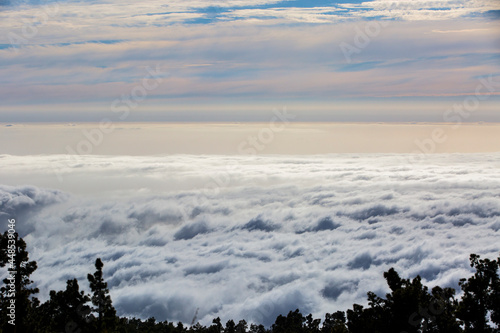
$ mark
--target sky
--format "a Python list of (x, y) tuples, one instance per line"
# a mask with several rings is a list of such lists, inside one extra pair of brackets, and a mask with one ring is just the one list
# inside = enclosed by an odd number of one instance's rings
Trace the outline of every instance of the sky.
[(284, 106), (298, 115), (297, 121), (449, 121), (442, 113), (473, 98), (478, 112), (467, 121), (499, 122), (498, 106), (500, 89), (500, 28), (499, 24), (500, 2), (493, 0), (352, 1), (248, 0), (208, 1), (99, 1), (28, 1), (2, 0), (0, 6), (0, 122), (47, 122), (96, 121), (118, 115), (126, 108), (129, 113), (119, 121), (223, 121), (267, 121), (270, 110)]

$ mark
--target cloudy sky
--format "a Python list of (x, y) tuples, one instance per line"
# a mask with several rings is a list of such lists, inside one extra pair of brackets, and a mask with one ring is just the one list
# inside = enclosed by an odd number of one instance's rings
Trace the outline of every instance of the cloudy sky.
[[(168, 1), (153, 0), (142, 2), (125, 0), (87, 1), (1, 0), (0, 8), (0, 121), (97, 121), (122, 107), (133, 109), (124, 121), (257, 121), (267, 121), (267, 110), (284, 105), (300, 115), (302, 121), (443, 121), (442, 111), (472, 95), (487, 94), (479, 107), (478, 121), (500, 121), (496, 107), (499, 99), (500, 2), (493, 0), (389, 0), (363, 1), (286, 0)], [(476, 90), (482, 80), (489, 80), (489, 86)]]

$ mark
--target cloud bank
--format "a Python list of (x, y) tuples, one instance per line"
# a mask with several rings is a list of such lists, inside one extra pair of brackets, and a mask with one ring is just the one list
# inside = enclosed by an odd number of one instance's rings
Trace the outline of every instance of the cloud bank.
[(420, 274), (426, 284), (457, 287), (458, 278), (469, 276), (468, 254), (473, 252), (492, 257), (500, 252), (500, 154), (434, 155), (410, 164), (407, 155), (343, 155), (246, 157), (178, 155), (150, 157), (84, 157), (82, 163), (68, 166), (64, 172), (63, 183), (59, 183), (49, 167), (59, 159), (62, 164), (64, 156), (2, 156), (4, 168), (0, 169), (0, 182), (9, 184), (8, 175), (24, 174), (29, 186), (1, 185), (0, 190), (1, 219), (16, 215), (18, 228), (27, 242), (32, 259), (37, 260), (39, 268), (33, 276), (45, 300), (50, 289), (62, 289), (66, 280), (75, 277), (83, 282), (96, 257), (103, 258), (105, 276), (119, 314), (190, 323), (197, 309), (199, 321), (208, 325), (213, 317), (245, 319), (270, 325), (277, 315), (298, 308), (319, 317), (325, 313), (349, 308), (354, 302), (365, 303), (367, 290), (382, 294), (387, 290), (381, 273), (394, 266), (405, 278)]

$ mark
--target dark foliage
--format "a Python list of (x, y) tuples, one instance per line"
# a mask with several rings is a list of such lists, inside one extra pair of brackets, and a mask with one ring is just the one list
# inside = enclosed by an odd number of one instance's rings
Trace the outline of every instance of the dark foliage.
[(94, 331), (99, 332), (114, 332), (116, 325), (116, 312), (112, 304), (112, 302), (107, 285), (103, 278), (103, 271), (102, 273), (103, 264), (100, 258), (97, 258), (95, 264), (96, 271), (93, 275), (88, 273), (88, 279), (91, 291), (92, 291), (91, 302), (95, 307), (91, 310), (97, 314), (97, 321), (93, 323), (94, 325)]
[(500, 261), (500, 257), (496, 260), (482, 259), (477, 255), (473, 254), (470, 257), (470, 266), (476, 269), (476, 273), (468, 279), (461, 279), (459, 283), (464, 293), (457, 310), (457, 317), (463, 321), (465, 326), (464, 333), (494, 332), (489, 326), (487, 318), (488, 314), (491, 315), (491, 321), (500, 327), (500, 284), (498, 272)]

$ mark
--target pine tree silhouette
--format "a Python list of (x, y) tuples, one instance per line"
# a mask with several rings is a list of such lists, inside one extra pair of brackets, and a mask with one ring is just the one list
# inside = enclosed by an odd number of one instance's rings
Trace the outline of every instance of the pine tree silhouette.
[(95, 263), (96, 271), (94, 274), (88, 274), (88, 279), (92, 293), (91, 300), (93, 305), (95, 306), (92, 310), (98, 314), (97, 325), (97, 332), (112, 332), (116, 325), (116, 310), (114, 309), (107, 285), (103, 278), (103, 271), (102, 273), (103, 264), (100, 258), (97, 258)]
[(73, 332), (80, 331), (78, 332), (86, 331), (88, 325), (87, 321), (91, 310), (87, 304), (90, 300), (89, 296), (82, 291), (80, 291), (77, 279), (67, 280), (66, 290), (57, 292), (53, 290), (50, 293), (50, 299), (48, 302), (48, 311), (51, 318), (52, 319), (50, 325), (51, 329), (58, 332), (64, 332), (69, 331)]

